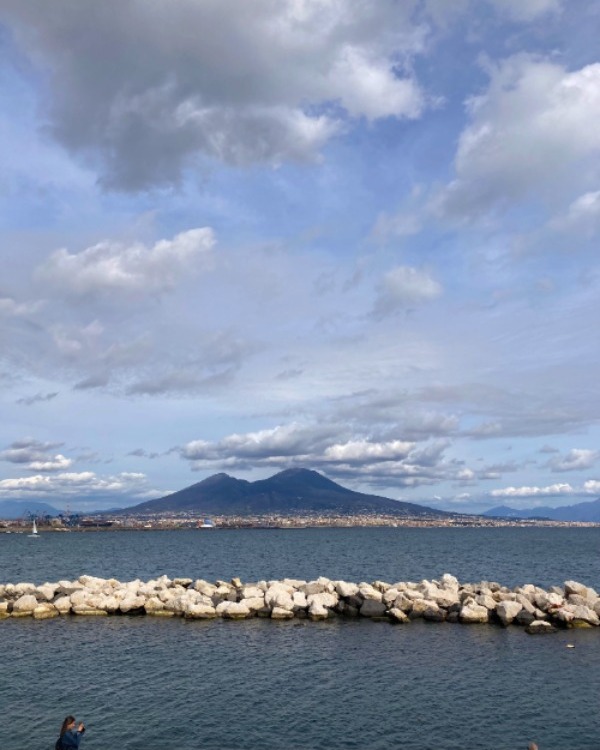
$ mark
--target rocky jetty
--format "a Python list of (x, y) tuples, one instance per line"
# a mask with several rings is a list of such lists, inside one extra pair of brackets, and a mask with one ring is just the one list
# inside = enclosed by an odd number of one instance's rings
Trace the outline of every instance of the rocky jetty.
[(562, 587), (554, 586), (547, 590), (531, 584), (509, 588), (494, 582), (460, 583), (453, 575), (445, 574), (439, 580), (389, 583), (381, 581), (353, 583), (321, 577), (311, 581), (288, 579), (243, 583), (239, 578), (211, 583), (202, 579), (162, 577), (145, 582), (138, 580), (126, 582), (83, 575), (74, 581), (65, 580), (41, 585), (22, 583), (0, 585), (0, 619), (26, 617), (45, 619), (61, 616), (147, 615), (157, 617), (183, 617), (191, 619), (207, 619), (219, 617), (236, 620), (258, 616), (278, 620), (297, 618), (324, 620), (335, 616), (358, 617), (402, 623), (417, 619), (429, 621), (471, 624), (523, 625), (530, 634), (552, 632), (559, 628), (600, 626), (600, 598), (594, 589), (573, 581), (566, 581)]

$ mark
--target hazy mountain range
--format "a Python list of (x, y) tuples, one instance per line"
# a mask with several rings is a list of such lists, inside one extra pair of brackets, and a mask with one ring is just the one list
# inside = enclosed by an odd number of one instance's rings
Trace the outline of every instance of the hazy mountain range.
[(600, 498), (596, 500), (584, 502), (568, 506), (564, 506), (555, 508), (549, 507), (544, 507), (530, 508), (518, 510), (507, 506), (501, 506), (495, 507), (481, 514), (487, 517), (516, 518), (542, 518), (559, 521), (600, 522)]

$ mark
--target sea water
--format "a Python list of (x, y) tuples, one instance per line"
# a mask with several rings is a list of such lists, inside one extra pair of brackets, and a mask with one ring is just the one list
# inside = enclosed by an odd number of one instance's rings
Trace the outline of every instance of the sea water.
[[(416, 750), (518, 750), (534, 739), (542, 750), (598, 750), (600, 746), (600, 629), (563, 631), (547, 636), (528, 636), (523, 629), (413, 622), (406, 626), (361, 620), (303, 621), (191, 621), (135, 617), (87, 618), (69, 617), (46, 621), (26, 619), (0, 621), (3, 667), (0, 682), (0, 748), (51, 748), (63, 716), (71, 712), (89, 726), (81, 749), (118, 747), (126, 750), (309, 749), (360, 748)], [(238, 576), (247, 581), (282, 577), (311, 578), (321, 575), (348, 580), (422, 580), (450, 572), (464, 582), (492, 579), (511, 586), (528, 582), (548, 586), (572, 578), (600, 589), (600, 529), (561, 528), (443, 529), (349, 529), (70, 533), (43, 535), (39, 541), (20, 535), (0, 535), (0, 579), (4, 582), (58, 580), (86, 573), (125, 580), (168, 574), (212, 579)]]

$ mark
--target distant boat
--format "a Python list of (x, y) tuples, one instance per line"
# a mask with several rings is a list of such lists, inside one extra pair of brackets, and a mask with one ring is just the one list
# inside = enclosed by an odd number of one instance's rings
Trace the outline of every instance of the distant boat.
[(202, 522), (198, 521), (197, 528), (202, 529), (212, 529), (216, 528), (216, 527), (213, 521), (209, 518), (205, 518)]
[(32, 532), (27, 536), (30, 538), (39, 538), (39, 536), (35, 519), (34, 518), (32, 525)]

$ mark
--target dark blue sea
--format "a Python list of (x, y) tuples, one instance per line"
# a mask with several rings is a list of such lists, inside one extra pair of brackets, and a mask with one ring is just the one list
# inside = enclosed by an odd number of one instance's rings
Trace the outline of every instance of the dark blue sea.
[[(354, 620), (272, 622), (259, 619), (239, 622), (117, 617), (95, 619), (71, 617), (45, 621), (26, 619), (0, 621), (2, 669), (0, 680), (0, 748), (11, 750), (51, 750), (63, 717), (70, 712), (88, 724), (81, 750), (117, 748), (121, 750), (328, 750), (356, 748), (415, 750), (523, 750), (534, 739), (542, 750), (600, 750), (600, 629), (563, 631), (549, 636), (527, 636), (522, 629), (415, 622), (405, 626)], [(0, 580), (43, 582), (89, 574), (126, 580), (162, 575), (252, 580), (288, 577), (312, 579), (321, 575), (355, 581), (419, 580), (453, 573), (463, 582), (489, 580), (513, 586), (529, 582), (547, 586), (572, 578), (600, 589), (600, 528), (392, 529), (358, 529), (161, 531), (46, 534), (36, 541), (22, 535), (0, 535)]]

